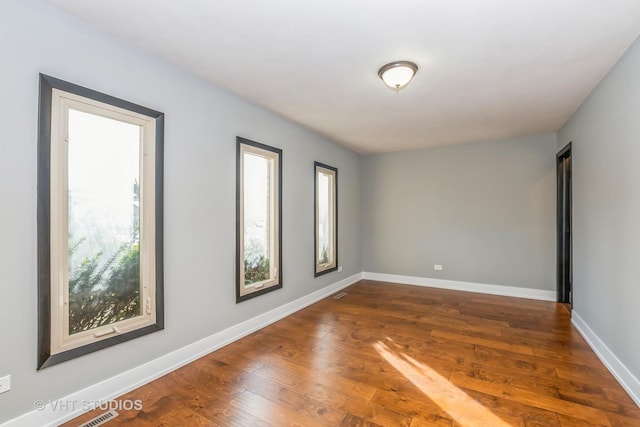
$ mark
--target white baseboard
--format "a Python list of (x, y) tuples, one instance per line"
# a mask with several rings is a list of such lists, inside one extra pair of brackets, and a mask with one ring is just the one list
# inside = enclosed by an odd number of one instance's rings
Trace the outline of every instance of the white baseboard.
[(556, 301), (556, 292), (552, 291), (515, 287), (467, 282), (455, 281), (449, 280), (397, 275), (368, 272), (363, 272), (363, 279), (412, 285), (454, 290), (504, 296), (524, 298), (548, 301)]
[(572, 323), (574, 326), (583, 337), (598, 357), (635, 402), (640, 408), (640, 380), (633, 375), (629, 370), (596, 334), (574, 309), (572, 315)]
[(120, 374), (55, 401), (46, 404), (42, 410), (29, 412), (2, 424), (2, 427), (56, 426), (80, 415), (85, 411), (82, 407), (84, 402), (107, 402), (156, 379), (189, 363), (312, 304), (362, 279), (362, 273), (358, 273), (338, 282), (231, 327)]

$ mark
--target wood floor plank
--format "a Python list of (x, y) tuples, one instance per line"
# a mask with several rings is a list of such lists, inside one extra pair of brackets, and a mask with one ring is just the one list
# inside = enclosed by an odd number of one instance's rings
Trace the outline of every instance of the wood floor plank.
[(629, 417), (615, 413), (608, 412), (607, 416), (614, 427), (636, 427), (640, 426), (640, 417)]
[(484, 346), (513, 352), (528, 355), (534, 355), (533, 349), (529, 346), (517, 345), (495, 340), (487, 339), (459, 334), (438, 330), (432, 330), (431, 335), (437, 337), (443, 338), (464, 343)]
[(526, 389), (545, 396), (557, 398), (594, 407), (602, 410), (640, 419), (640, 408), (626, 399), (627, 396), (602, 387), (591, 381), (582, 383), (558, 378), (548, 377), (544, 378), (539, 376), (522, 374), (515, 377), (508, 368), (493, 367), (487, 368), (469, 368), (465, 366), (458, 370), (469, 377), (499, 384), (504, 384)]
[[(570, 311), (562, 305), (547, 302), (369, 281), (362, 281), (345, 289), (343, 299), (324, 299), (117, 399), (140, 400), (143, 408), (119, 411), (120, 416), (109, 422), (109, 426), (369, 426), (412, 426), (571, 427), (578, 426), (639, 427), (640, 410), (586, 344), (571, 324)], [(64, 425), (74, 427), (102, 413), (96, 409)]]
[(337, 410), (332, 404), (332, 399), (316, 399), (317, 393), (309, 394), (304, 392), (307, 390), (300, 390), (296, 383), (284, 382), (281, 377), (276, 379), (273, 371), (259, 371), (247, 376), (243, 384), (246, 390), (277, 404), (282, 405), (295, 411), (300, 415), (310, 420), (315, 420), (315, 423), (323, 425), (335, 425), (343, 418), (344, 412)]
[(397, 412), (391, 409), (380, 406), (374, 403), (368, 402), (367, 404), (354, 400), (349, 400), (339, 409), (341, 409), (350, 414), (352, 414), (369, 422), (385, 427), (409, 427), (411, 423), (412, 418), (410, 415)]
[(406, 414), (412, 417), (412, 426), (418, 424), (423, 425), (428, 422), (436, 426), (451, 426), (453, 422), (452, 418), (436, 404), (432, 401), (419, 390), (415, 388), (413, 389), (399, 391), (381, 390), (377, 391), (372, 401), (374, 403), (381, 407), (395, 408), (396, 411)]
[(366, 420), (352, 414), (346, 414), (338, 425), (340, 427), (380, 427), (380, 425)]
[(309, 381), (305, 378), (296, 376), (289, 371), (271, 367), (272, 366), (266, 366), (255, 374), (259, 375), (254, 380), (261, 380), (266, 382), (273, 386), (277, 386), (282, 389), (292, 391), (303, 397), (312, 401), (319, 407), (332, 408), (342, 408), (348, 400), (356, 400), (365, 403), (371, 400), (350, 392), (328, 387), (320, 383)]
[(377, 389), (373, 386), (367, 383), (361, 383), (342, 376), (340, 372), (333, 375), (329, 375), (323, 371), (317, 370), (312, 366), (306, 366), (298, 364), (291, 360), (283, 358), (275, 354), (262, 355), (262, 359), (268, 366), (278, 368), (282, 370), (287, 370), (297, 376), (308, 380), (309, 381), (321, 384), (333, 389), (341, 391), (346, 394), (355, 398), (360, 398), (369, 401), (373, 396)]
[(310, 425), (327, 425), (320, 420), (307, 414), (302, 414), (287, 405), (267, 399), (246, 389), (234, 398), (230, 403), (231, 406), (245, 411), (269, 424), (276, 426), (295, 426), (306, 427)]
[(560, 422), (561, 427), (605, 427), (604, 424), (590, 422), (563, 414), (556, 414)]
[(451, 375), (451, 381), (454, 385), (510, 400), (514, 400), (532, 406), (554, 412), (571, 416), (583, 420), (594, 423), (600, 423), (607, 426), (611, 426), (606, 414), (599, 410), (586, 406), (564, 401), (559, 399), (538, 394), (534, 392), (507, 385), (500, 385), (468, 377), (465, 374), (455, 373)]

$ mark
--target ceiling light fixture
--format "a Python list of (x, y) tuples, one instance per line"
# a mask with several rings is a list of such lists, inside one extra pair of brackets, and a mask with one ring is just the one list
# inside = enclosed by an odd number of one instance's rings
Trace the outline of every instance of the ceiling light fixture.
[(412, 79), (418, 70), (418, 66), (414, 63), (409, 61), (394, 61), (383, 66), (379, 69), (378, 74), (379, 76), (387, 86), (393, 89), (397, 92), (408, 84)]

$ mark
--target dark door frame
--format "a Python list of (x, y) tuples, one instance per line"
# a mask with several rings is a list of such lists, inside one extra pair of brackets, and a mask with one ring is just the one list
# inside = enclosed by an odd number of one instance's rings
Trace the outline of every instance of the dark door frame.
[(557, 298), (558, 302), (572, 304), (572, 188), (572, 174), (571, 141), (557, 153), (556, 158), (557, 182)]

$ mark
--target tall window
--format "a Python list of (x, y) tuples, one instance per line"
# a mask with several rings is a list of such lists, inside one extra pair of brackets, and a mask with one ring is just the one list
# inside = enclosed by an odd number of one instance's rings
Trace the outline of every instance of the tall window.
[(41, 76), (41, 101), (39, 155), (39, 258), (40, 294), (39, 369), (162, 328), (162, 276), (161, 239), (162, 181), (161, 177), (163, 117), (161, 113), (46, 76)]
[(237, 136), (237, 302), (277, 289), (282, 287), (281, 266), (281, 159), (282, 151), (278, 149), (242, 138)]
[(314, 161), (315, 175), (315, 243), (314, 247), (315, 263), (315, 277), (338, 269), (337, 268), (337, 169), (333, 167)]

